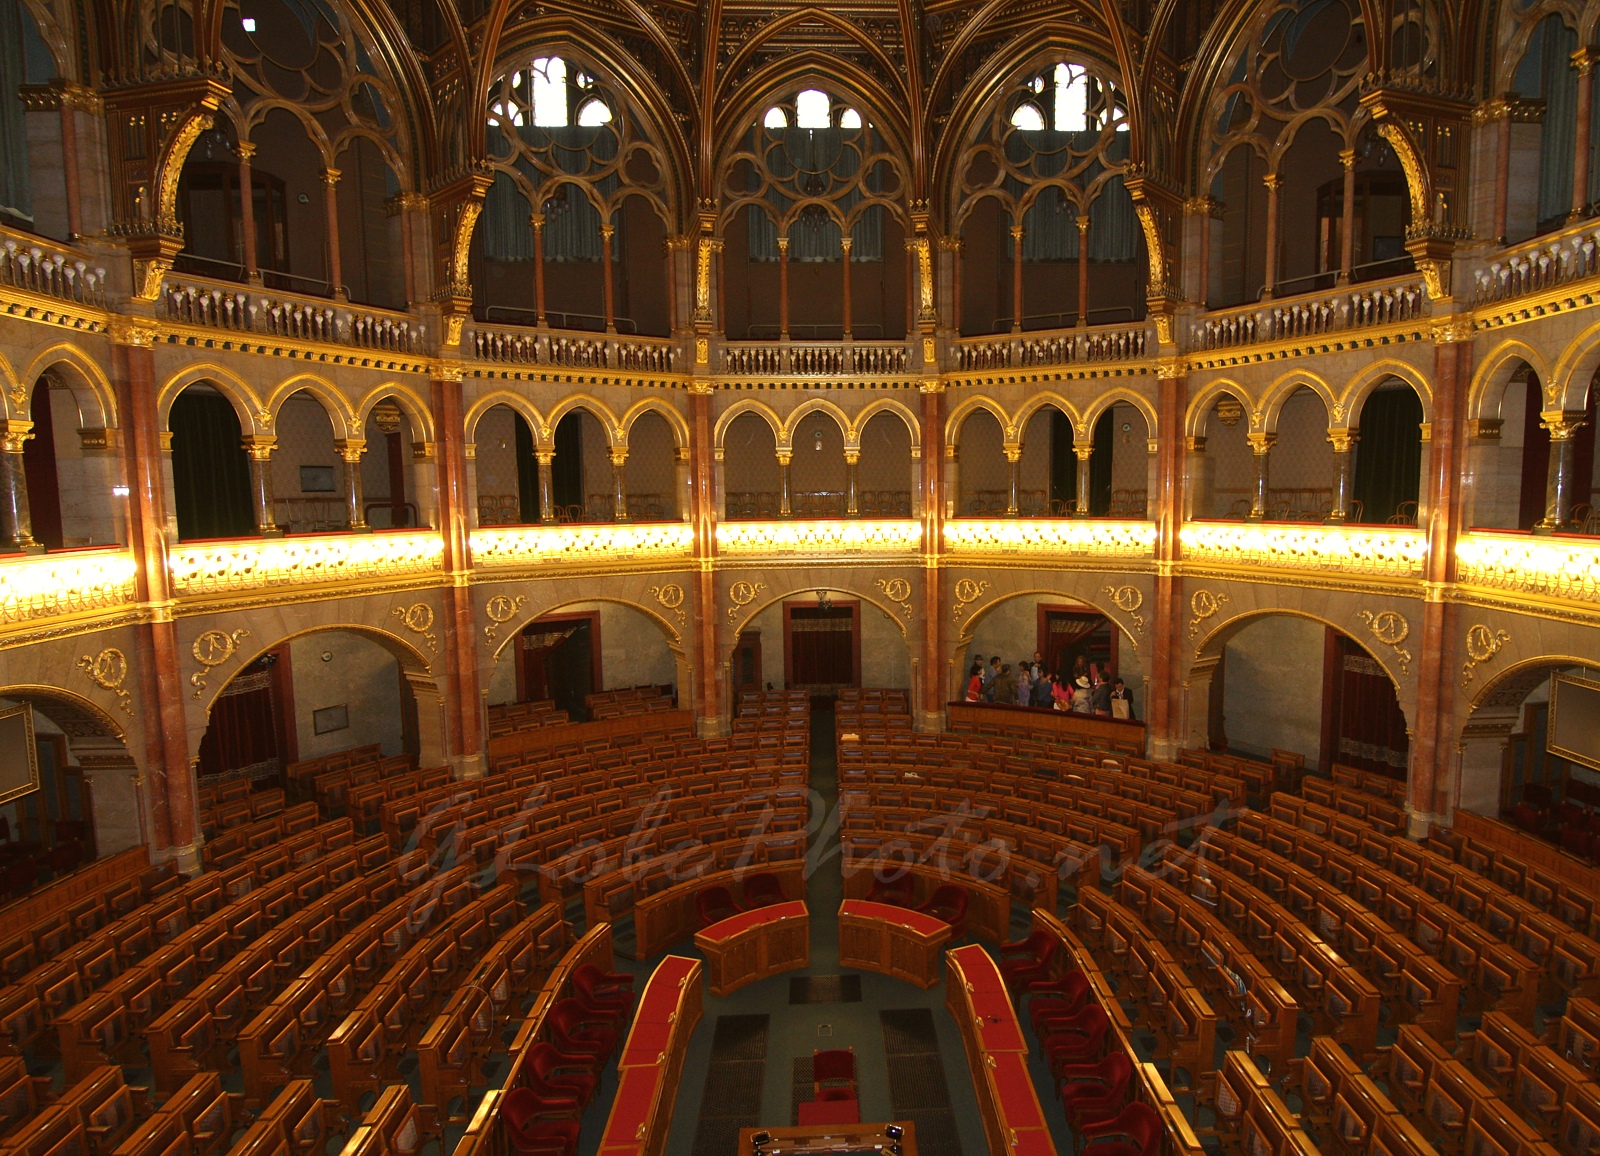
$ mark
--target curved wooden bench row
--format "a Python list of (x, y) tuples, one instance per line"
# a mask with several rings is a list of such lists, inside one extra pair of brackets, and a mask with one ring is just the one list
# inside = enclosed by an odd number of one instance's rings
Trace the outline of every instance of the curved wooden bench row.
[(699, 759), (720, 760), (728, 765), (771, 767), (797, 772), (809, 765), (809, 729), (792, 734), (771, 729), (758, 722), (753, 729), (737, 730), (731, 735), (715, 738), (701, 738), (688, 733), (674, 737), (659, 735), (633, 746), (613, 746), (602, 742), (496, 760), (491, 758), (491, 777), (532, 770), (545, 779), (596, 769), (618, 770), (627, 767), (662, 768), (671, 772)]
[(558, 754), (661, 741), (673, 736), (693, 734), (694, 724), (693, 712), (687, 709), (636, 715), (603, 721), (544, 727), (490, 738), (488, 745), (490, 765), (497, 768), (496, 760), (511, 757), (523, 758), (553, 752)]
[(197, 816), (202, 840), (209, 841), (230, 830), (279, 814), (287, 807), (286, 792), (281, 787), (245, 793), (240, 797), (212, 804), (198, 803)]
[[(1558, 994), (1591, 996), (1600, 990), (1600, 944), (1519, 897), (1462, 866), (1402, 839), (1390, 838), (1364, 826), (1353, 833), (1358, 841), (1357, 852), (1316, 832), (1325, 813), (1301, 812), (1296, 826), (1278, 816), (1294, 813), (1280, 798), (1274, 805), (1277, 815), (1264, 822), (1250, 814), (1241, 818), (1239, 833), (1281, 854), (1286, 845), (1298, 861), (1321, 857), (1313, 868), (1337, 885), (1349, 887), (1366, 906), (1382, 912), (1386, 920), (1413, 935), (1431, 953), (1441, 953), (1454, 970), (1464, 973), (1474, 961), (1489, 969), (1480, 983), (1505, 993), (1524, 988), (1528, 1015), (1540, 996), (1539, 973), (1544, 974), (1543, 995), (1548, 998)], [(1463, 947), (1444, 951), (1447, 933)], [(1510, 1003), (1496, 1001), (1506, 1010), (1514, 1010)]]
[(232, 830), (202, 845), (202, 863), (207, 870), (231, 866), (249, 855), (295, 836), (310, 832), (321, 824), (322, 820), (314, 803), (306, 803), (280, 812), (270, 817)]
[(167, 1156), (174, 1152), (186, 1152), (196, 1156), (221, 1156), (230, 1146), (236, 1123), (233, 1099), (223, 1088), (220, 1073), (206, 1072), (194, 1076), (117, 1147), (115, 1156)]
[(1072, 739), (1077, 745), (1101, 745), (1114, 752), (1141, 757), (1145, 751), (1145, 724), (1138, 720), (1121, 720), (1108, 717), (1005, 704), (989, 704), (952, 701), (947, 704), (946, 711), (951, 731), (1001, 735), (1020, 727), (1036, 733), (1056, 735)]
[(70, 1084), (60, 1099), (43, 1110), (0, 1145), (6, 1156), (70, 1156), (75, 1153), (90, 1156), (110, 1156), (148, 1113), (144, 1090), (127, 1086), (121, 1069), (110, 1065), (95, 1068)]
[[(706, 872), (686, 881), (669, 885), (657, 891), (640, 894), (636, 889), (632, 909), (634, 918), (636, 945), (633, 958), (640, 960), (647, 959), (693, 936), (701, 927), (694, 902), (700, 892), (712, 886), (727, 886), (736, 897), (746, 875), (765, 873), (775, 875), (786, 899), (799, 900), (806, 897), (806, 874), (803, 860), (795, 859), (779, 862), (759, 862), (728, 870)], [(591, 922), (606, 919), (619, 894), (606, 884), (595, 889), (594, 906), (590, 907), (590, 894), (586, 887), (586, 913)]]
[(1354, 788), (1341, 785), (1330, 779), (1308, 776), (1302, 780), (1300, 791), (1303, 798), (1318, 805), (1365, 822), (1386, 835), (1403, 837), (1407, 828), (1407, 818), (1402, 807)]
[(319, 1099), (311, 1080), (296, 1080), (286, 1086), (228, 1151), (229, 1156), (325, 1156), (327, 1140), (337, 1125), (332, 1103)]
[(967, 928), (975, 936), (997, 946), (1008, 939), (1011, 895), (1006, 887), (981, 876), (934, 863), (910, 865), (886, 855), (873, 859), (855, 859), (844, 865), (843, 896), (847, 899), (868, 899), (879, 880), (907, 879), (911, 882), (913, 907), (926, 903), (939, 886), (950, 884), (961, 887), (968, 895)]
[[(1335, 1041), (1326, 1037), (1313, 1038), (1308, 1056), (1295, 1064), (1290, 1080), (1300, 1094), (1302, 1105), (1301, 1117), (1317, 1129), (1330, 1128), (1344, 1139), (1353, 1156), (1434, 1156), (1435, 1150), (1409, 1118), (1347, 1054)], [(1219, 1131), (1226, 1128), (1229, 1140), (1236, 1136), (1242, 1141), (1246, 1117), (1242, 1104), (1240, 1113), (1231, 1121), (1219, 1121)]]
[(1500, 1011), (1485, 1013), (1477, 1031), (1464, 1036), (1457, 1053), (1481, 1081), (1516, 1110), (1524, 1122), (1531, 1126), (1546, 1143), (1558, 1143), (1575, 1123), (1578, 1129), (1600, 1127), (1600, 1089), (1592, 1075), (1575, 1067), (1530, 1030)]
[[(1081, 889), (1096, 884), (1100, 873), (1099, 855), (1075, 843), (1053, 851), (1047, 846), (1012, 849), (1008, 833), (999, 824), (987, 823), (980, 829), (949, 835), (943, 833), (909, 834), (892, 813), (854, 813), (852, 828), (841, 835), (844, 870), (892, 873), (913, 864), (990, 881), (1030, 908), (1058, 909), (1060, 885), (1065, 882)], [(1049, 859), (1030, 857), (1028, 849)]]
[(1600, 889), (1600, 870), (1562, 849), (1497, 820), (1457, 809), (1453, 829), (1435, 828), (1427, 845), (1473, 871), (1487, 877), (1576, 929), (1600, 940), (1594, 916)]

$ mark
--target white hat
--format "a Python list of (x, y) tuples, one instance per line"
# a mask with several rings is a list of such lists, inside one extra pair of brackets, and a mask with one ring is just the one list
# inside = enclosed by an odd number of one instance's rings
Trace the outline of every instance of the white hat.
[(1076, 680), (1075, 685), (1080, 688), (1089, 690), (1090, 686), (1089, 680), (1087, 675), (1080, 675)]

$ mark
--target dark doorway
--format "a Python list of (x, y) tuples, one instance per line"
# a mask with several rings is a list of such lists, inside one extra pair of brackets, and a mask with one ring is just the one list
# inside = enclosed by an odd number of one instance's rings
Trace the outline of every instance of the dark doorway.
[(32, 395), (30, 415), (33, 422), (32, 436), (24, 444), (24, 467), (33, 537), (48, 549), (59, 549), (64, 545), (63, 538), (50, 386), (48, 379), (40, 379)]
[(524, 628), (519, 643), (521, 691), (519, 701), (551, 700), (574, 720), (587, 719), (586, 696), (602, 688), (602, 675), (599, 655), (600, 633), (598, 612), (542, 617)]
[(1087, 607), (1053, 606), (1041, 604), (1038, 608), (1038, 633), (1036, 648), (1043, 654), (1047, 672), (1067, 675), (1073, 672), (1080, 657), (1102, 674), (1115, 670), (1117, 658), (1117, 633), (1105, 616)]
[(762, 689), (761, 635), (759, 631), (745, 631), (740, 634), (732, 662), (732, 688), (735, 695), (744, 691), (756, 691)]
[(255, 532), (250, 485), (249, 462), (242, 444), (239, 421), (230, 401), (212, 388), (192, 385), (176, 398), (170, 412), (174, 498), (180, 540), (248, 536)]
[(1328, 627), (1325, 641), (1323, 711), (1320, 770), (1327, 774), (1334, 762), (1404, 780), (1407, 774), (1409, 739), (1393, 682), (1383, 667), (1352, 639)]
[(843, 686), (860, 686), (859, 602), (833, 603), (826, 607), (814, 604), (784, 604), (786, 689), (802, 689), (821, 696), (833, 695)]
[(225, 774), (257, 780), (277, 777), (286, 763), (296, 760), (292, 686), (288, 646), (283, 646), (257, 659), (230, 681), (212, 707), (208, 728), (199, 746), (197, 775), (203, 778)]

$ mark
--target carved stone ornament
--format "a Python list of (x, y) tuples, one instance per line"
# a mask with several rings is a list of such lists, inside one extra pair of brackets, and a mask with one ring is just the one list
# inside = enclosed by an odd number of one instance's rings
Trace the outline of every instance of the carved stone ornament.
[(727, 610), (730, 622), (736, 620), (739, 610), (751, 603), (765, 586), (761, 582), (752, 583), (741, 580), (734, 583), (729, 590), (729, 599), (735, 604)]
[(217, 630), (208, 630), (199, 635), (192, 644), (190, 652), (203, 669), (191, 674), (189, 682), (196, 688), (193, 697), (199, 699), (207, 686), (207, 679), (212, 669), (230, 660), (236, 655), (240, 642), (251, 634), (247, 629), (239, 629), (230, 633)]
[(1138, 634), (1144, 634), (1145, 620), (1137, 611), (1141, 608), (1143, 600), (1142, 593), (1135, 587), (1128, 585), (1117, 587), (1106, 585), (1102, 592), (1109, 596), (1114, 605), (1128, 616)]
[(130, 668), (123, 652), (115, 648), (106, 648), (93, 657), (87, 655), (80, 657), (77, 664), (96, 685), (117, 695), (120, 707), (125, 715), (132, 716), (131, 695), (124, 685)]
[(1473, 680), (1475, 667), (1491, 661), (1512, 637), (1504, 630), (1492, 630), (1484, 624), (1475, 624), (1468, 629), (1465, 642), (1468, 661), (1463, 665), (1461, 686), (1465, 687)]
[(513, 596), (497, 595), (487, 601), (485, 612), (491, 623), (484, 628), (485, 637), (492, 641), (496, 639), (499, 627), (510, 621), (516, 614), (527, 598), (522, 595)]
[(674, 582), (661, 586), (650, 586), (648, 591), (662, 607), (674, 613), (680, 626), (686, 625), (687, 617), (682, 609), (686, 596), (682, 587)]
[(875, 583), (888, 599), (896, 603), (900, 608), (905, 618), (909, 620), (912, 616), (913, 611), (909, 600), (912, 592), (911, 583), (903, 578), (896, 577), (889, 579), (877, 578)]
[(1366, 623), (1377, 641), (1392, 648), (1399, 660), (1399, 673), (1406, 676), (1412, 654), (1400, 645), (1409, 636), (1409, 622), (1404, 616), (1393, 610), (1372, 611), (1365, 609), (1358, 612), (1358, 617)]
[(1191, 611), (1194, 616), (1188, 624), (1189, 637), (1194, 638), (1203, 623), (1217, 614), (1222, 605), (1232, 600), (1227, 593), (1218, 593), (1203, 589), (1198, 589), (1193, 594), (1190, 601)]
[(426, 602), (418, 602), (406, 607), (394, 607), (391, 611), (392, 616), (400, 618), (404, 626), (412, 632), (422, 636), (432, 653), (438, 653), (438, 640), (431, 629), (435, 619), (433, 608)]
[(957, 581), (954, 588), (954, 594), (957, 604), (953, 610), (953, 619), (958, 623), (965, 613), (968, 606), (979, 599), (991, 587), (989, 582), (964, 578)]

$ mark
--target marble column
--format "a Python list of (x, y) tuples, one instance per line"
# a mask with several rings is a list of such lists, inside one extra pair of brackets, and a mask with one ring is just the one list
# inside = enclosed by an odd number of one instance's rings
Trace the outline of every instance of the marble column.
[(331, 295), (338, 300), (348, 299), (343, 280), (337, 193), (337, 186), (342, 172), (335, 168), (326, 168), (322, 175), (325, 187), (325, 197), (327, 228), (328, 262), (327, 266)]
[(1076, 514), (1085, 517), (1091, 515), (1091, 470), (1092, 446), (1074, 445), (1073, 450), (1076, 460)]
[(249, 142), (239, 142), (236, 147), (240, 159), (238, 173), (240, 187), (241, 215), (242, 266), (245, 279), (249, 284), (258, 285), (261, 281), (258, 253), (258, 239), (256, 234), (253, 197), (252, 159), (258, 146)]
[(1007, 517), (1018, 517), (1020, 512), (1020, 460), (1022, 453), (1022, 445), (1007, 445), (1004, 450), (1008, 465)]
[(1282, 179), (1274, 172), (1264, 178), (1267, 193), (1266, 246), (1262, 300), (1269, 300), (1273, 297), (1278, 279), (1279, 196)]
[(611, 254), (612, 244), (615, 228), (610, 224), (605, 224), (600, 227), (601, 245), (601, 260), (603, 275), (603, 304), (605, 333), (615, 334), (615, 311), (614, 270)]
[(1020, 224), (1009, 227), (1013, 243), (1013, 313), (1011, 333), (1021, 333), (1023, 328), (1023, 246), (1024, 228)]
[(537, 326), (542, 328), (547, 326), (545, 269), (543, 235), (545, 216), (541, 211), (530, 215), (530, 223), (533, 230), (534, 254), (534, 283)]
[(1269, 433), (1251, 433), (1247, 435), (1253, 455), (1254, 477), (1250, 512), (1247, 520), (1262, 521), (1268, 512), (1269, 488), (1269, 466), (1271, 449), (1275, 443), (1276, 435)]
[(859, 463), (859, 451), (845, 451), (846, 472), (845, 493), (845, 513), (847, 517), (859, 517), (858, 471)]
[(1548, 431), (1550, 443), (1544, 516), (1533, 526), (1536, 531), (1547, 533), (1571, 528), (1571, 511), (1574, 504), (1576, 480), (1573, 475), (1574, 439), (1578, 431), (1586, 422), (1586, 415), (1581, 412), (1545, 413), (1539, 427)]
[(370, 530), (365, 518), (361, 462), (366, 446), (365, 440), (346, 439), (335, 443), (335, 447), (342, 460), (344, 488), (350, 532), (356, 533)]
[(248, 458), (251, 488), (257, 534), (267, 538), (280, 537), (283, 533), (276, 522), (271, 457), (276, 447), (277, 437), (268, 435), (252, 435), (241, 439)]
[(544, 525), (553, 525), (558, 523), (553, 498), (553, 463), (555, 455), (554, 450), (536, 450), (535, 455), (538, 468), (538, 486), (540, 523)]
[(1355, 430), (1345, 429), (1330, 431), (1327, 438), (1333, 449), (1334, 472), (1333, 476), (1331, 506), (1324, 522), (1331, 524), (1340, 524), (1346, 522), (1350, 500), (1354, 447), (1360, 436)]
[(1590, 136), (1592, 109), (1592, 69), (1597, 56), (1596, 48), (1585, 47), (1573, 53), (1570, 61), (1578, 76), (1575, 128), (1572, 204), (1568, 220), (1576, 222), (1587, 216), (1589, 202)]
[(790, 469), (792, 454), (780, 451), (777, 455), (779, 467), (779, 517), (788, 518), (792, 516), (791, 508)]
[(443, 661), (442, 712), (447, 721), (446, 757), (458, 778), (478, 778), (484, 773), (487, 721), (478, 679), (478, 647), (481, 636), (470, 580), (472, 569), (470, 534), (469, 493), (467, 481), (463, 390), (459, 365), (441, 363), (431, 374), (431, 404), (438, 432), (436, 473), (441, 534), (443, 543), (441, 599), (444, 607), (442, 625)]
[(613, 492), (614, 522), (626, 522), (630, 520), (627, 501), (625, 468), (628, 456), (628, 448), (623, 447), (609, 449), (609, 457), (613, 478)]
[(4, 452), (0, 456), (0, 543), (7, 549), (31, 553), (44, 553), (44, 548), (32, 535), (30, 510), (24, 464), (24, 444), (32, 435), (32, 421), (8, 420), (0, 424)]
[(1355, 241), (1354, 235), (1355, 219), (1356, 180), (1355, 168), (1358, 159), (1354, 150), (1341, 150), (1339, 157), (1343, 170), (1343, 199), (1340, 232), (1340, 250), (1338, 284), (1347, 286), (1352, 277)]

